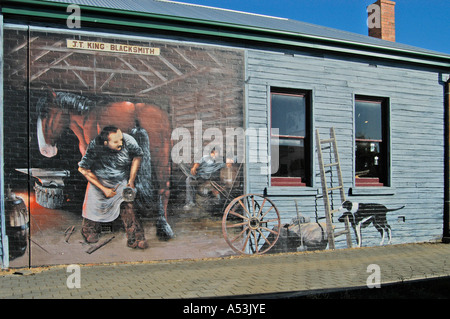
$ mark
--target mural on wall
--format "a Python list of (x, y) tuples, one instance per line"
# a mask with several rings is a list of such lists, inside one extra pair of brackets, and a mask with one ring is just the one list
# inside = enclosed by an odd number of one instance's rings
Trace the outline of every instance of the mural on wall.
[[(5, 183), (9, 190), (6, 195), (11, 267), (59, 264), (218, 257), (244, 253), (254, 254), (327, 249), (328, 243), (326, 223), (319, 220), (317, 213), (315, 221), (300, 214), (289, 223), (282, 225), (281, 213), (265, 190), (258, 194), (244, 194), (244, 73), (244, 51), (227, 48), (163, 41), (133, 41), (122, 38), (65, 35), (57, 33), (6, 29), (4, 33), (5, 71), (4, 95), (5, 141)], [(357, 246), (362, 244), (361, 230), (372, 223), (385, 241), (390, 242), (391, 234), (385, 213), (395, 210), (383, 206), (344, 202), (333, 225), (340, 225), (346, 216), (354, 230)], [(264, 135), (257, 143), (269, 140)]]
[(362, 237), (361, 230), (372, 224), (381, 235), (381, 240), (380, 245), (383, 245), (386, 239), (390, 245), (392, 239), (391, 232), (391, 227), (388, 223), (386, 213), (403, 209), (405, 206), (397, 208), (391, 209), (386, 208), (384, 205), (373, 203), (363, 203), (353, 202), (346, 200), (340, 208), (341, 216), (337, 219), (341, 222), (343, 222), (345, 217), (349, 217), (350, 223), (354, 231), (358, 248), (362, 246)]
[[(48, 264), (151, 260), (213, 257), (234, 254), (222, 235), (222, 214), (229, 188), (233, 188), (233, 195), (241, 195), (243, 190), (243, 165), (238, 163), (235, 156), (226, 159), (223, 142), (212, 135), (202, 136), (209, 128), (225, 132), (227, 127), (242, 129), (244, 56), (242, 51), (211, 46), (189, 45), (160, 41), (132, 41), (121, 39), (73, 36), (53, 33), (5, 30), (5, 142), (10, 146), (5, 152), (5, 184), (10, 187), (11, 202), (23, 203), (19, 212), (25, 211), (23, 223), (28, 227), (25, 241), (9, 239), (12, 250), (21, 252), (11, 256), (11, 267)], [(174, 144), (187, 137), (196, 143), (195, 126), (201, 123), (200, 142), (196, 149), (183, 149), (183, 162), (173, 160), (171, 154)], [(181, 137), (172, 135), (177, 127), (188, 133)], [(194, 151), (203, 153), (197, 159)]]
[[(96, 103), (83, 96), (65, 92), (52, 92), (39, 100), (38, 105), (37, 135), (41, 154), (51, 158), (57, 154), (56, 142), (60, 137), (63, 130), (70, 128), (79, 140), (79, 150), (83, 157), (79, 164), (79, 170), (94, 187), (88, 187), (83, 207), (83, 217), (90, 215), (86, 220), (102, 222), (112, 222), (118, 217), (119, 207), (123, 199), (123, 192), (130, 188), (137, 191), (136, 208), (146, 215), (157, 196), (158, 208), (157, 233), (159, 237), (169, 239), (173, 237), (173, 232), (166, 220), (168, 199), (170, 194), (169, 184), (170, 172), (169, 160), (171, 141), (171, 131), (167, 113), (152, 105), (122, 101), (96, 107)], [(95, 211), (102, 211), (106, 207), (116, 211), (98, 213), (112, 216), (95, 216)], [(154, 171), (156, 183), (152, 183), (152, 171)], [(152, 192), (153, 184), (156, 184), (156, 195)], [(105, 197), (110, 200), (102, 202)], [(138, 157), (139, 163), (133, 159)]]

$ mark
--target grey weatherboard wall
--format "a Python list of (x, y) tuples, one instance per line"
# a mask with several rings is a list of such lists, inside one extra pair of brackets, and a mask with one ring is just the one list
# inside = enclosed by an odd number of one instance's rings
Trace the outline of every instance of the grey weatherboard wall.
[[(248, 92), (247, 119), (249, 127), (269, 127), (269, 90), (271, 86), (308, 90), (312, 91), (312, 127), (319, 130), (322, 136), (329, 136), (329, 127), (335, 127), (346, 194), (352, 189), (353, 196), (346, 195), (348, 200), (363, 203), (380, 203), (391, 209), (405, 205), (405, 209), (387, 214), (388, 221), (392, 228), (392, 243), (425, 241), (442, 238), (444, 183), (444, 130), (443, 87), (439, 80), (439, 71), (422, 67), (346, 57), (298, 52), (286, 54), (282, 52), (250, 49), (247, 53), (247, 66)], [(376, 188), (354, 188), (354, 104), (355, 94), (390, 98), (390, 124), (391, 174), (390, 187)], [(259, 193), (268, 186), (268, 194), (283, 194), (281, 198), (274, 197), (284, 223), (288, 223), (297, 216), (294, 199), (298, 201), (301, 214), (314, 220), (316, 208), (320, 217), (324, 215), (322, 199), (316, 199), (317, 190), (321, 193), (321, 188), (316, 152), (312, 157), (315, 163), (313, 173), (314, 182), (312, 187), (269, 187), (269, 174), (261, 174), (262, 163), (248, 164), (248, 192)], [(380, 236), (373, 226), (363, 230), (363, 245), (371, 246), (380, 244)], [(345, 246), (345, 235), (335, 240)], [(344, 226), (335, 220), (336, 227)], [(399, 220), (397, 216), (405, 216), (404, 220)]]

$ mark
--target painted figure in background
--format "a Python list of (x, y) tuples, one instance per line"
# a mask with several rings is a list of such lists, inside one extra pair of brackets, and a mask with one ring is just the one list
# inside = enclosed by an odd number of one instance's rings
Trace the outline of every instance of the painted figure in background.
[(87, 188), (82, 213), (83, 219), (82, 234), (87, 242), (94, 243), (98, 241), (102, 222), (111, 222), (120, 216), (124, 224), (127, 237), (127, 247), (146, 249), (147, 245), (142, 225), (135, 213), (132, 202), (124, 201), (123, 193), (126, 188), (135, 189), (135, 180), (142, 160), (143, 152), (133, 137), (112, 126), (106, 126), (95, 139), (90, 142), (85, 154), (79, 164), (79, 170), (89, 182)]
[[(156, 224), (158, 237), (165, 240), (173, 238), (174, 234), (167, 220), (167, 208), (170, 195), (170, 185), (171, 167), (169, 161), (170, 151), (172, 143), (170, 122), (166, 112), (155, 106), (142, 103), (133, 103), (125, 101), (108, 103), (94, 100), (74, 93), (49, 91), (38, 101), (38, 113), (37, 130), (39, 147), (41, 154), (47, 157), (53, 157), (58, 153), (57, 142), (64, 130), (68, 128), (72, 130), (79, 140), (79, 149), (82, 155), (85, 155), (88, 145), (100, 132), (105, 126), (112, 125), (133, 136), (144, 153), (139, 171), (136, 180), (137, 197), (135, 203), (135, 207), (141, 215), (148, 216), (151, 209), (157, 207), (157, 219)], [(153, 175), (156, 180), (151, 180)]]
[[(208, 180), (218, 180), (220, 176), (219, 175), (220, 169), (226, 166), (229, 167), (236, 161), (233, 159), (227, 159), (225, 164), (220, 156), (219, 158), (219, 151), (213, 148), (208, 155), (203, 156), (199, 161), (195, 162), (189, 170), (183, 162), (179, 165), (187, 177), (186, 180), (186, 200), (184, 210), (191, 210), (195, 205), (195, 199), (196, 187), (200, 184)], [(213, 194), (216, 200), (219, 200), (219, 193), (217, 190), (213, 190)]]

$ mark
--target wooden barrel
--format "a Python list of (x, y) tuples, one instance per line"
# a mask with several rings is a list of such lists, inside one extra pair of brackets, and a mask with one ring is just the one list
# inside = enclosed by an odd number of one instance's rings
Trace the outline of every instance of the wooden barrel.
[(9, 257), (12, 259), (22, 256), (25, 252), (28, 245), (29, 221), (28, 210), (22, 198), (17, 196), (9, 190), (5, 199), (5, 209), (6, 233), (8, 237), (9, 247)]

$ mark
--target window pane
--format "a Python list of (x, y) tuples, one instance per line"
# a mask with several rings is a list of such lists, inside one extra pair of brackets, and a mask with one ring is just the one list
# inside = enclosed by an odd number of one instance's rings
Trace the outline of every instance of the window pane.
[(355, 120), (356, 138), (361, 139), (381, 141), (382, 139), (382, 106), (381, 102), (374, 102), (356, 101), (356, 113)]
[(271, 153), (272, 185), (277, 186), (305, 186), (309, 185), (310, 171), (310, 133), (308, 93), (300, 92), (296, 92), (292, 90), (279, 89), (278, 92), (271, 92), (271, 116), (272, 140), (271, 145), (272, 149)]
[(272, 111), (271, 128), (279, 128), (279, 135), (286, 136), (300, 136), (304, 137), (306, 133), (305, 126), (305, 97), (301, 95), (300, 96), (283, 94), (273, 93), (271, 103)]
[(376, 101), (369, 98), (361, 98), (356, 101), (355, 110), (355, 186), (389, 186), (389, 160), (388, 156), (389, 152), (388, 148), (389, 140), (387, 124), (389, 120), (387, 116), (387, 106), (385, 102), (380, 100)]
[(301, 178), (304, 182), (306, 179), (305, 154), (304, 139), (280, 139), (277, 141), (276, 139), (272, 139), (272, 154), (276, 153), (275, 152), (274, 148), (278, 146), (278, 169), (276, 172), (272, 172), (272, 177), (292, 177)]
[(380, 169), (382, 165), (383, 161), (383, 155), (380, 150), (381, 148), (381, 143), (377, 142), (368, 142), (356, 141), (356, 176), (364, 178), (367, 177), (375, 177), (379, 178), (382, 174)]

